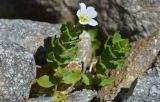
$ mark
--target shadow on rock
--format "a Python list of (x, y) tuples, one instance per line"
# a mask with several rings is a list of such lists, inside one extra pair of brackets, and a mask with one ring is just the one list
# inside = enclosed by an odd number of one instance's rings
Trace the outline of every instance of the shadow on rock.
[(34, 56), (36, 64), (36, 65), (40, 65), (41, 66), (47, 64), (46, 59), (46, 53), (48, 48), (50, 47), (51, 43), (51, 37), (47, 37), (49, 38), (44, 39), (44, 45), (39, 47), (36, 52)]

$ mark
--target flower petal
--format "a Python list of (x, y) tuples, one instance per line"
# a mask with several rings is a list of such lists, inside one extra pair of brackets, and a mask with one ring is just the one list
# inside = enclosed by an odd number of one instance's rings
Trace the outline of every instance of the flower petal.
[(89, 18), (95, 18), (97, 15), (97, 13), (93, 7), (89, 6), (88, 8), (87, 6), (87, 13)]
[(80, 5), (81, 12), (82, 11), (86, 11), (86, 5), (83, 3), (78, 4)]
[(96, 20), (92, 19), (90, 19), (88, 23), (89, 25), (94, 26), (98, 25), (98, 22)]
[(81, 11), (79, 9), (76, 14), (79, 18), (80, 16)]

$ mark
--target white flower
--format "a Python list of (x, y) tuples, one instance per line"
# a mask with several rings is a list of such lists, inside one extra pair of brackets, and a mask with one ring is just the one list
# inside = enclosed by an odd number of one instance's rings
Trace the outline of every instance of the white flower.
[(80, 9), (78, 10), (76, 15), (77, 15), (79, 19), (79, 23), (83, 25), (90, 24), (88, 25), (94, 26), (98, 25), (97, 21), (92, 18), (95, 18), (97, 16), (97, 12), (96, 12), (94, 7), (88, 6), (90, 7), (85, 7), (87, 6), (83, 3), (80, 3)]

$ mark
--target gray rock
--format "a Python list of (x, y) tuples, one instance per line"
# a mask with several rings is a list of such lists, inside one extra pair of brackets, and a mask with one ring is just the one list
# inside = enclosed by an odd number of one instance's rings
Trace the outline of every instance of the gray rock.
[(74, 12), (75, 10), (73, 9), (76, 9), (70, 6), (73, 6), (77, 8), (79, 7), (77, 5), (79, 0), (47, 0), (49, 1), (43, 0), (35, 0), (37, 4), (41, 5), (46, 8), (46, 11), (55, 17), (56, 22), (60, 22), (58, 23), (69, 21), (74, 21), (75, 19), (75, 12)]
[(76, 12), (79, 6), (78, 4), (79, 2), (83, 2), (87, 4), (88, 6), (91, 5), (95, 7), (98, 12), (98, 17), (97, 19), (99, 23), (100, 27), (102, 27), (106, 34), (114, 33), (116, 31), (121, 31), (124, 35), (125, 36), (131, 36), (132, 39), (136, 39), (141, 37), (145, 37), (152, 33), (158, 28), (160, 27), (160, 1), (158, 0), (73, 0), (46, 0), (36, 0), (38, 4), (40, 4), (46, 7), (46, 11), (49, 9), (50, 13), (54, 13), (58, 15), (60, 20), (58, 21), (68, 21), (66, 20), (73, 21), (75, 17), (76, 19)]
[[(63, 102), (91, 102), (89, 101), (93, 100), (93, 98), (97, 96), (97, 92), (92, 90), (86, 89), (82, 89), (84, 90), (76, 91), (74, 92), (69, 94), (69, 99), (68, 99)], [(52, 97), (41, 97), (37, 98), (31, 98), (26, 102), (53, 102), (54, 98)]]
[[(21, 17), (25, 18), (47, 21), (57, 23), (65, 22), (66, 21), (70, 21), (77, 22), (76, 15), (76, 10), (77, 12), (79, 6), (78, 2), (83, 2), (90, 6), (90, 5), (95, 7), (98, 12), (98, 16), (97, 19), (99, 23), (99, 26), (104, 30), (106, 34), (113, 34), (116, 30), (121, 31), (124, 35), (125, 36), (130, 37), (133, 39), (142, 38), (140, 37), (145, 37), (152, 33), (158, 28), (159, 28), (160, 23), (159, 18), (160, 20), (160, 1), (158, 0), (105, 0), (54, 0), (14, 0), (17, 2), (11, 2), (11, 0), (3, 0), (1, 3), (1, 8), (0, 13), (5, 16), (6, 14), (8, 17), (7, 13), (12, 16), (17, 15), (20, 19)], [(7, 8), (3, 6), (7, 4)], [(53, 20), (49, 20), (52, 19), (53, 17)], [(35, 16), (36, 13), (36, 18)]]
[[(69, 94), (69, 98), (63, 102), (91, 102), (89, 101), (93, 100), (93, 98), (97, 96), (97, 91), (95, 91), (87, 89), (82, 89), (84, 90), (76, 91), (75, 91)], [(37, 98), (31, 98), (26, 102), (53, 102), (54, 98), (52, 97), (41, 97)]]
[[(160, 1), (158, 0), (118, 0), (108, 0), (110, 1), (105, 0), (101, 0), (101, 5), (103, 5), (101, 10), (102, 10), (99, 17), (98, 17), (100, 24), (106, 31), (106, 32), (111, 31), (115, 31), (119, 30), (125, 34), (125, 36), (130, 36), (130, 34), (134, 39), (137, 38), (136, 39), (140, 37), (145, 37), (157, 30), (157, 27), (158, 29), (160, 25), (160, 21), (157, 19), (160, 19), (160, 7), (158, 6), (160, 3)], [(136, 36), (132, 36), (133, 35), (135, 35), (136, 33)], [(100, 6), (99, 7), (100, 9)]]
[[(95, 7), (98, 13), (98, 15), (97, 19), (99, 23), (99, 26), (104, 30), (106, 34), (112, 34), (116, 31), (121, 31), (124, 35), (125, 36), (130, 37), (133, 39), (142, 38), (140, 37), (145, 37), (152, 33), (158, 28), (159, 28), (160, 23), (159, 18), (160, 20), (160, 1), (158, 0), (122, 0), (73, 0), (26, 0), (16, 0), (16, 2), (11, 2), (11, 0), (3, 0), (1, 8), (2, 8), (0, 11), (4, 12), (4, 11), (8, 13), (13, 11), (15, 13), (9, 15), (15, 15), (19, 14), (18, 18), (19, 17), (27, 18), (32, 19), (54, 22), (55, 23), (59, 23), (69, 21), (77, 22), (76, 15), (76, 11), (78, 10), (79, 6), (78, 2), (83, 2), (90, 6), (90, 5)], [(8, 5), (7, 8), (6, 8), (2, 5)], [(24, 11), (21, 9), (25, 9)], [(35, 16), (36, 13), (36, 18)]]
[(137, 79), (137, 83), (136, 81), (134, 84), (131, 88), (129, 92), (126, 96), (126, 98), (122, 101), (125, 102), (159, 102), (160, 98), (160, 67), (156, 67), (152, 69), (149, 69), (147, 72), (147, 73)]
[(52, 97), (40, 97), (36, 98), (31, 98), (26, 102), (54, 102), (54, 98)]
[(82, 90), (73, 92), (72, 94), (71, 92), (69, 99), (64, 102), (90, 102), (93, 98), (97, 96), (97, 92), (92, 90), (84, 89)]
[(54, 25), (47, 23), (38, 22), (34, 21), (26, 20), (12, 20), (0, 19), (0, 39), (7, 40), (9, 40), (18, 44), (22, 46), (27, 50), (30, 52), (35, 53), (39, 47), (44, 45), (44, 39), (47, 39), (45, 38), (53, 36), (58, 33), (59, 33), (60, 29), (59, 31), (60, 26), (56, 24)]
[(32, 80), (34, 79), (36, 75), (36, 71), (34, 59), (32, 54), (26, 51), (25, 50), (24, 48), (15, 43), (13, 43), (9, 41), (2, 41), (1, 39), (0, 44), (0, 102), (22, 102), (29, 97), (29, 93), (31, 85)]
[[(8, 20), (0, 19), (0, 39), (7, 40), (9, 40), (18, 44), (22, 46), (27, 50), (32, 53), (35, 54), (35, 57), (37, 64), (44, 64), (45, 62), (45, 53), (46, 49), (49, 45), (50, 41), (51, 40), (46, 38), (53, 36), (59, 32), (60, 25), (53, 25), (48, 23), (36, 22), (28, 20)], [(48, 40), (45, 40), (46, 39)]]

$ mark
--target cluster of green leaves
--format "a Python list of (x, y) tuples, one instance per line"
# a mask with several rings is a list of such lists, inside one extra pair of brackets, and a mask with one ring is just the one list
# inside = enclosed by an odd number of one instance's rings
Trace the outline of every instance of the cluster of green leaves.
[(57, 87), (60, 86), (64, 87), (66, 85), (75, 85), (76, 83), (81, 81), (83, 83), (87, 86), (95, 84), (101, 86), (105, 86), (106, 84), (110, 84), (110, 80), (109, 82), (107, 78), (106, 80), (106, 76), (102, 75), (98, 75), (95, 77), (91, 74), (87, 74), (83, 73), (80, 71), (70, 71), (66, 68), (62, 68), (58, 67), (59, 68), (54, 69), (54, 73), (55, 72), (53, 76), (44, 75), (39, 78), (38, 80), (37, 78), (37, 83), (42, 87), (47, 88), (54, 87), (53, 93), (54, 99), (55, 102), (62, 102), (68, 98), (68, 96), (61, 91), (59, 91)]
[(45, 88), (49, 88), (53, 86), (56, 86), (58, 84), (69, 84), (73, 85), (77, 83), (79, 81), (80, 81), (86, 85), (88, 86), (92, 85), (103, 86), (113, 83), (112, 82), (111, 78), (109, 78), (104, 75), (100, 74), (96, 74), (96, 76), (93, 75), (89, 73), (83, 73), (80, 71), (70, 71), (66, 68), (62, 68), (58, 67), (57, 69), (54, 69), (54, 73), (55, 72), (53, 77), (47, 76), (49, 75), (44, 75), (37, 80), (38, 84), (43, 87)]
[[(122, 66), (125, 62), (126, 57), (127, 57), (131, 47), (130, 46), (128, 40), (124, 39), (123, 40), (118, 32), (113, 35), (115, 36), (109, 37), (104, 46), (104, 49), (102, 53), (98, 58), (98, 63), (96, 64), (97, 70), (96, 68), (96, 73), (92, 74), (93, 73), (84, 73), (79, 70), (70, 70), (65, 66), (71, 62), (72, 61), (74, 60), (78, 53), (79, 48), (78, 50), (77, 43), (80, 41), (79, 36), (82, 32), (84, 27), (80, 26), (76, 26), (68, 22), (67, 23), (62, 25), (60, 35), (58, 36), (53, 37), (51, 44), (51, 46), (48, 50), (47, 55), (47, 61), (50, 66), (53, 70), (54, 71), (53, 76), (44, 75), (41, 77), (37, 79), (37, 83), (42, 87), (47, 88), (54, 87), (53, 94), (55, 102), (63, 102), (67, 97), (67, 95), (63, 94), (58, 88), (62, 85), (72, 85), (72, 86), (79, 82), (83, 83), (84, 85), (89, 86), (95, 85), (100, 87), (111, 84), (113, 82), (112, 78), (109, 77), (105, 75), (104, 71), (108, 68), (118, 68)], [(98, 48), (100, 44), (98, 40), (95, 39), (97, 30), (94, 29), (89, 31), (92, 35), (91, 34), (91, 38), (93, 45), (93, 53)]]
[(120, 34), (121, 33), (117, 32), (112, 36), (109, 36), (104, 45), (104, 48), (100, 56), (97, 57), (98, 63), (97, 61), (96, 68), (96, 74), (98, 86), (104, 86), (112, 83), (113, 82), (113, 78), (107, 77), (105, 72), (106, 72), (107, 69), (111, 69), (122, 68), (122, 67), (125, 63), (129, 53), (131, 49), (131, 45), (129, 43), (128, 39), (122, 39)]
[(80, 80), (81, 78), (81, 74), (83, 74), (79, 71), (70, 71), (66, 69), (68, 68), (62, 68), (58, 67), (57, 69), (54, 69), (54, 73), (55, 72), (53, 76), (54, 77), (47, 76), (49, 75), (44, 75), (37, 80), (38, 84), (43, 87), (45, 88), (49, 88), (57, 84), (62, 84), (60, 83), (69, 84), (74, 84)]
[(83, 27), (82, 26), (74, 25), (69, 22), (68, 22), (64, 24), (63, 24), (60, 30), (61, 30), (60, 36), (55, 36), (53, 37), (51, 42), (51, 46), (48, 50), (47, 57), (47, 61), (49, 65), (53, 68), (57, 68), (67, 64), (74, 59), (77, 55), (78, 51), (78, 47), (76, 45), (79, 41), (79, 36), (82, 32), (83, 31)]
[(96, 66), (99, 71), (101, 72), (107, 69), (111, 69), (120, 68), (125, 64), (126, 60), (127, 57), (131, 49), (131, 45), (129, 43), (128, 39), (122, 39), (120, 34), (121, 33), (117, 32), (112, 36), (108, 37), (108, 38), (105, 43), (104, 45), (104, 49), (101, 55), (100, 57), (99, 55), (97, 66)]
[(70, 71), (66, 68), (62, 68), (58, 67), (59, 68), (54, 69), (54, 73), (53, 76), (44, 75), (37, 80), (38, 84), (43, 87), (45, 88), (49, 88), (53, 86), (55, 86), (56, 88), (57, 91), (57, 86), (59, 84), (63, 84), (61, 83), (66, 84), (70, 84), (74, 85), (76, 83), (81, 79), (81, 74), (83, 74), (79, 71)]
[(51, 46), (48, 50), (47, 55), (47, 60), (48, 64), (53, 70), (54, 71), (53, 76), (44, 75), (38, 79), (37, 78), (37, 82), (41, 87), (48, 88), (52, 87), (54, 88), (53, 93), (55, 102), (64, 102), (62, 101), (68, 97), (65, 95), (57, 89), (60, 84), (71, 84), (73, 85), (81, 79), (81, 72), (79, 71), (70, 71), (65, 68), (66, 65), (73, 60), (74, 60), (78, 53), (78, 49), (77, 44), (79, 41), (79, 36), (82, 32), (83, 31), (83, 27), (79, 25), (73, 25), (72, 23), (68, 22), (64, 24), (63, 24), (60, 30), (60, 35), (57, 35), (53, 37), (51, 42)]

